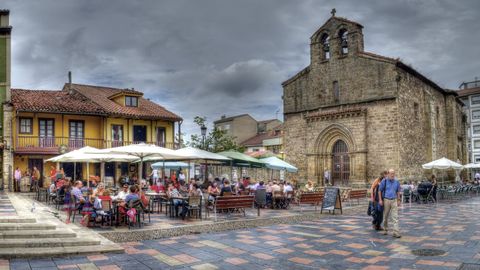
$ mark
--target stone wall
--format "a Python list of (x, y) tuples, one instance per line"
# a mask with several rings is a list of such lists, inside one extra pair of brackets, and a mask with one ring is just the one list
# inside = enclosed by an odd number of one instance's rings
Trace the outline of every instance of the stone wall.
[(457, 101), (454, 95), (442, 92), (409, 73), (399, 69), (399, 83), (400, 89), (398, 98), (400, 141), (400, 156), (399, 173), (404, 180), (419, 180), (432, 174), (432, 171), (427, 171), (422, 168), (421, 165), (436, 159), (446, 157), (455, 161), (459, 160), (464, 164), (466, 155), (464, 132), (464, 125), (461, 106)]

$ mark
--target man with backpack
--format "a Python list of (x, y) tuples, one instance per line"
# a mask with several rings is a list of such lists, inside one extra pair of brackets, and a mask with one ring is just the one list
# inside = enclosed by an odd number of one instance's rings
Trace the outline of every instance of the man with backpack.
[(382, 194), (381, 198), (379, 202), (383, 207), (384, 209), (383, 213), (384, 235), (388, 235), (388, 225), (390, 219), (393, 226), (393, 237), (397, 238), (401, 237), (399, 230), (398, 219), (398, 208), (401, 202), (401, 189), (399, 181), (395, 177), (395, 171), (392, 169), (390, 169), (386, 178), (381, 181), (379, 189)]

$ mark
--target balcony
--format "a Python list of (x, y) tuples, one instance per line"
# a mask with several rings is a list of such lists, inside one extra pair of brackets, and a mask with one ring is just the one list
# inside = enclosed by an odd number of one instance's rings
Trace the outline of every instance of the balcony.
[[(24, 136), (23, 136), (17, 136), (15, 146), (14, 152), (18, 154), (37, 154), (56, 155), (60, 154), (61, 149), (65, 149), (69, 151), (81, 148), (87, 146), (93, 147), (101, 149), (140, 143), (140, 141), (116, 141), (99, 139), (83, 138), (55, 137)], [(177, 143), (151, 142), (143, 142), (145, 143), (152, 144), (171, 149), (178, 149), (179, 147)]]

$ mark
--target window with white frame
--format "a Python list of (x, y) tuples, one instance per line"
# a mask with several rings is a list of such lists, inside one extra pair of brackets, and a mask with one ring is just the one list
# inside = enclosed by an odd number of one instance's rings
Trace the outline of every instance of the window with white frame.
[(480, 149), (480, 140), (474, 140), (474, 149)]
[(33, 119), (31, 118), (20, 118), (20, 132), (18, 133), (25, 134), (32, 134), (33, 132), (33, 127), (32, 129), (33, 123)]
[(480, 163), (480, 155), (475, 155), (474, 158), (474, 163)]
[(472, 120), (480, 120), (480, 110), (472, 110)]
[(471, 96), (471, 103), (472, 105), (476, 105), (480, 104), (480, 95), (474, 95), (476, 96)]
[(473, 125), (472, 127), (472, 131), (474, 135), (480, 134), (480, 125)]

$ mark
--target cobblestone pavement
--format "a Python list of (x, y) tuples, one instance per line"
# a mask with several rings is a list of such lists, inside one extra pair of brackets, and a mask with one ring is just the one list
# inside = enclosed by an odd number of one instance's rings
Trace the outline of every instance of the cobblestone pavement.
[[(334, 269), (457, 269), (463, 263), (480, 263), (480, 232), (476, 232), (480, 221), (480, 217), (477, 213), (480, 206), (480, 198), (472, 198), (455, 203), (432, 205), (406, 205), (400, 209), (400, 222), (403, 237), (395, 240), (391, 235), (385, 236), (371, 229), (370, 219), (360, 212), (357, 216), (331, 216), (312, 221), (295, 224), (287, 224), (244, 230), (232, 231), (223, 233), (192, 235), (167, 239), (152, 240), (140, 242), (124, 243), (126, 254), (112, 254), (81, 257), (35, 260), (22, 260), (0, 261), (0, 269), (68, 269), (198, 269)], [(411, 250), (424, 248), (439, 249), (447, 252), (441, 256), (419, 257), (412, 255)]]
[(8, 198), (8, 197), (4, 192), (0, 192), (0, 217), (16, 216), (16, 213), (15, 209)]

